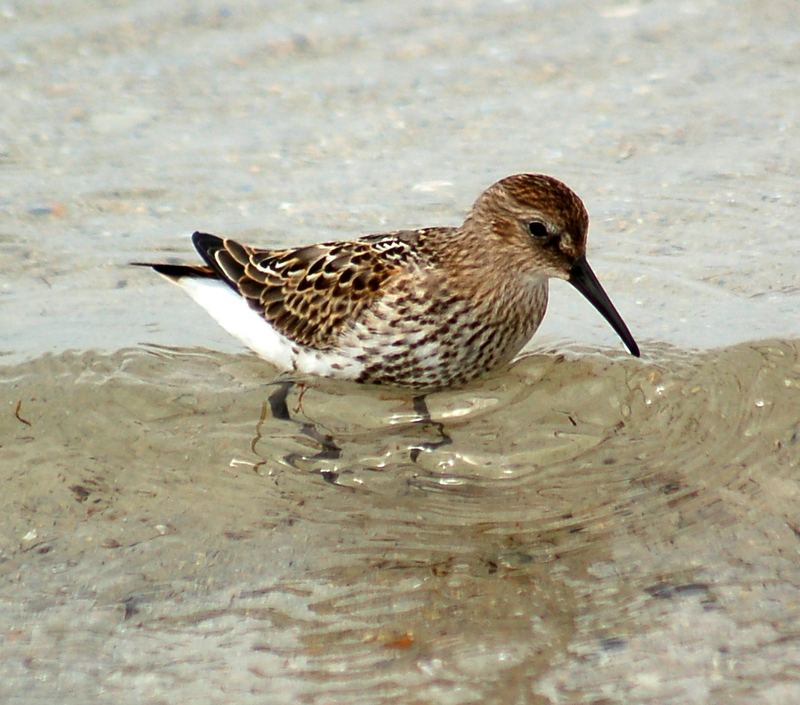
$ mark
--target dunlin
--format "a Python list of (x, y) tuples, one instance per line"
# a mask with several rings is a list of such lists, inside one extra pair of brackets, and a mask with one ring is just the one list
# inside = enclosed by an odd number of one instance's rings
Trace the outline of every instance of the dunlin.
[(582, 293), (615, 329), (632, 355), (639, 356), (638, 346), (591, 269), (585, 257), (588, 217), (581, 199), (560, 180), (541, 174), (516, 174), (489, 186), (477, 199), (461, 227), (436, 227), (369, 235), (353, 241), (335, 241), (282, 250), (263, 250), (201, 232), (193, 233), (193, 244), (207, 265), (149, 264), (156, 271), (183, 288), (228, 331), (279, 369), (358, 381), (421, 388), (432, 388), (464, 383), (513, 358), (531, 338), (545, 315), (550, 277), (566, 280)]

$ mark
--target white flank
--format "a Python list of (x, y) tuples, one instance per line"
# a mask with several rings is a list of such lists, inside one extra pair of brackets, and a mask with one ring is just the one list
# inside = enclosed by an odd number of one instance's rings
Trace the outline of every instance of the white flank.
[(284, 370), (291, 370), (293, 366), (293, 356), (290, 341), (278, 332), (253, 310), (249, 306), (244, 299), (226, 284), (219, 280), (189, 276), (170, 280), (182, 288), (220, 324), (227, 332), (238, 339), (262, 357)]
[(225, 283), (220, 280), (187, 276), (178, 279), (164, 276), (170, 281), (183, 289), (229, 333), (266, 360), (283, 370), (348, 379), (357, 377), (364, 365), (355, 361), (351, 355), (315, 350), (296, 344), (274, 329), (269, 323), (247, 304), (245, 300)]

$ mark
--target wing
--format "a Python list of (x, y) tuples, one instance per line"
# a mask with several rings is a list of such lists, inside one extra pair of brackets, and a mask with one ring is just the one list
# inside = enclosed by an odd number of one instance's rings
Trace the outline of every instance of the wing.
[(196, 232), (192, 242), (207, 264), (277, 330), (288, 338), (300, 344), (322, 350), (334, 344), (337, 335), (383, 292), (388, 282), (406, 268), (413, 255), (413, 247), (397, 235), (371, 236), (361, 240), (322, 243), (290, 250), (261, 250), (209, 234)]

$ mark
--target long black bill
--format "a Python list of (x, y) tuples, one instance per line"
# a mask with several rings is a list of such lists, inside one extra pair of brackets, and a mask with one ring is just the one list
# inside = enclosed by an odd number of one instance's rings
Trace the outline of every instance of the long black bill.
[(632, 355), (639, 357), (640, 351), (630, 332), (599, 282), (584, 255), (576, 261), (571, 270), (568, 281), (592, 303), (618, 334)]

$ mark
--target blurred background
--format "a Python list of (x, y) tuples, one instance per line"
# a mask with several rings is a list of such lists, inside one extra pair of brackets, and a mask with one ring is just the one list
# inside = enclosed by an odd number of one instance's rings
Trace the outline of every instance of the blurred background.
[[(282, 246), (406, 227), (458, 223), (481, 190), (502, 176), (523, 171), (551, 172), (584, 198), (591, 216), (590, 259), (639, 338), (701, 348), (800, 331), (797, 234), (793, 223), (797, 205), (797, 5), (793, 2), (615, 2), (387, 3), (383, 2), (233, 3), (76, 2), (2, 4), (2, 82), (7, 100), (0, 119), (2, 270), (3, 351), (17, 356), (67, 348), (114, 347), (145, 342), (223, 345), (227, 337), (144, 272), (127, 270), (126, 261), (169, 254), (194, 259), (188, 236), (196, 229)], [(614, 333), (557, 284), (544, 334), (572, 340), (577, 325), (595, 329), (580, 339), (612, 344)]]
[[(0, 401), (0, 700), (6, 703), (570, 703), (800, 703), (800, 469), (800, 242), (798, 232), (800, 8), (795, 0), (674, 0), (382, 2), (0, 1)], [(478, 193), (501, 176), (524, 171), (552, 173), (581, 195), (590, 214), (589, 261), (643, 349), (641, 362), (626, 357), (613, 331), (571, 287), (555, 281), (547, 316), (522, 362), (467, 389), (430, 394), (426, 419), (401, 392), (322, 383), (290, 396), (290, 421), (272, 418), (267, 401), (276, 372), (244, 351), (186, 296), (131, 261), (197, 261), (188, 236), (198, 229), (271, 248), (408, 227), (459, 224)]]

